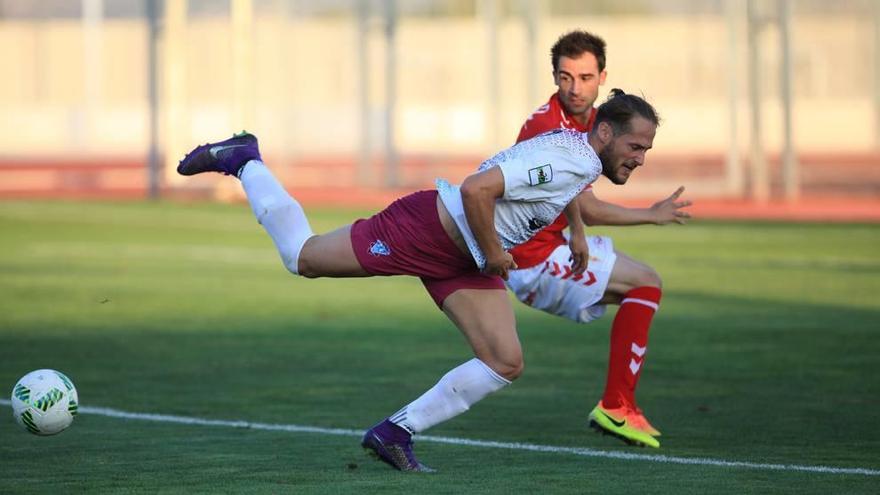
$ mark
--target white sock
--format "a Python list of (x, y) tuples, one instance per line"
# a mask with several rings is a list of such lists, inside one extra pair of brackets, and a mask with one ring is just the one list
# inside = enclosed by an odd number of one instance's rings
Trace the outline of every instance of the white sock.
[(251, 160), (241, 169), (240, 179), (256, 219), (264, 228), (271, 237), (279, 253), (286, 268), (292, 273), (297, 274), (299, 253), (307, 240), (314, 235), (302, 208), (288, 193), (261, 161)]
[(511, 383), (496, 373), (479, 359), (475, 358), (453, 369), (443, 376), (437, 384), (422, 395), (389, 418), (391, 422), (406, 429), (412, 434), (422, 432), (435, 425), (452, 418), (466, 411), (474, 404), (489, 394), (498, 390)]

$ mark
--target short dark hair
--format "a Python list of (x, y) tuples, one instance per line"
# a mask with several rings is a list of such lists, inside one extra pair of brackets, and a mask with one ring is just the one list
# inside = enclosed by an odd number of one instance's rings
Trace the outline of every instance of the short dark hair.
[(660, 119), (654, 107), (641, 97), (626, 93), (621, 89), (613, 88), (606, 101), (599, 106), (597, 112), (593, 128), (597, 128), (600, 123), (607, 122), (612, 126), (615, 136), (627, 133), (631, 130), (631, 121), (633, 117), (639, 116), (651, 122), (656, 126), (659, 125)]
[(600, 72), (605, 69), (606, 59), (605, 51), (606, 43), (602, 38), (586, 31), (580, 30), (575, 30), (562, 35), (556, 42), (551, 49), (551, 59), (554, 73), (558, 71), (559, 61), (560, 57), (565, 56), (571, 58), (579, 58), (583, 53), (588, 52), (592, 54), (597, 58), (598, 66)]

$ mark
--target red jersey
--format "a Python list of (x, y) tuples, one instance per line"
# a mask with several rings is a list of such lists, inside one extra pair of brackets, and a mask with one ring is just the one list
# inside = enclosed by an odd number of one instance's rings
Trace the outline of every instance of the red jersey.
[[(547, 102), (536, 110), (523, 125), (517, 138), (517, 143), (551, 130), (561, 128), (575, 129), (581, 132), (587, 132), (591, 130), (595, 120), (597, 110), (592, 107), (587, 124), (583, 126), (566, 113), (559, 100), (558, 94), (554, 93)], [(567, 242), (562, 233), (568, 224), (565, 215), (561, 214), (554, 222), (540, 231), (528, 241), (515, 247), (509, 251), (517, 265), (520, 269), (532, 267), (541, 263), (559, 246)]]

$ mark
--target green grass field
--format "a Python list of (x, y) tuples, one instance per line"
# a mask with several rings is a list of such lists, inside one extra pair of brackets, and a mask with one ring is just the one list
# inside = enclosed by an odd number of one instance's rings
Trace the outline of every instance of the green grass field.
[[(696, 222), (685, 227), (596, 229), (614, 237), (617, 248), (653, 265), (665, 279), (664, 302), (652, 329), (650, 353), (639, 390), (640, 404), (663, 433), (661, 450), (633, 448), (587, 429), (586, 416), (603, 389), (611, 315), (583, 327), (517, 305), (517, 313), (527, 366), (523, 378), (465, 414), (428, 432), (432, 436), (589, 449), (597, 456), (417, 441), (417, 454), (440, 472), (433, 475), (403, 475), (365, 456), (355, 436), (178, 424), (81, 414), (70, 429), (55, 437), (35, 437), (16, 425), (6, 404), (0, 407), (0, 493), (670, 493), (880, 493), (880, 381), (875, 373), (880, 366), (880, 230), (877, 226)], [(82, 406), (211, 419), (363, 430), (420, 394), (449, 369), (471, 357), (463, 339), (427, 297), (418, 280), (400, 277), (348, 280), (308, 280), (292, 277), (283, 269), (272, 246), (245, 206), (161, 203), (2, 202), (0, 208), (0, 390), (6, 400), (19, 376), (43, 366), (62, 370), (76, 382)], [(781, 465), (868, 469), (874, 475), (663, 462), (658, 456)], [(309, 211), (315, 230), (322, 232), (370, 212)], [(614, 453), (646, 454), (640, 459), (613, 458)]]

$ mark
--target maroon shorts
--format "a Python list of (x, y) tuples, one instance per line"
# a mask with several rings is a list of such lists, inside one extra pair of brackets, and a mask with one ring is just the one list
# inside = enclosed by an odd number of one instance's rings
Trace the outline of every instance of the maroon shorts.
[(438, 192), (434, 190), (417, 192), (396, 200), (384, 210), (369, 218), (357, 220), (351, 227), (351, 239), (355, 254), (362, 267), (372, 275), (386, 276), (395, 275), (409, 275), (419, 277), (436, 304), (441, 308), (445, 298), (459, 289), (506, 289), (501, 277), (482, 274), (470, 255), (462, 253), (450, 238), (441, 224), (436, 205)]

